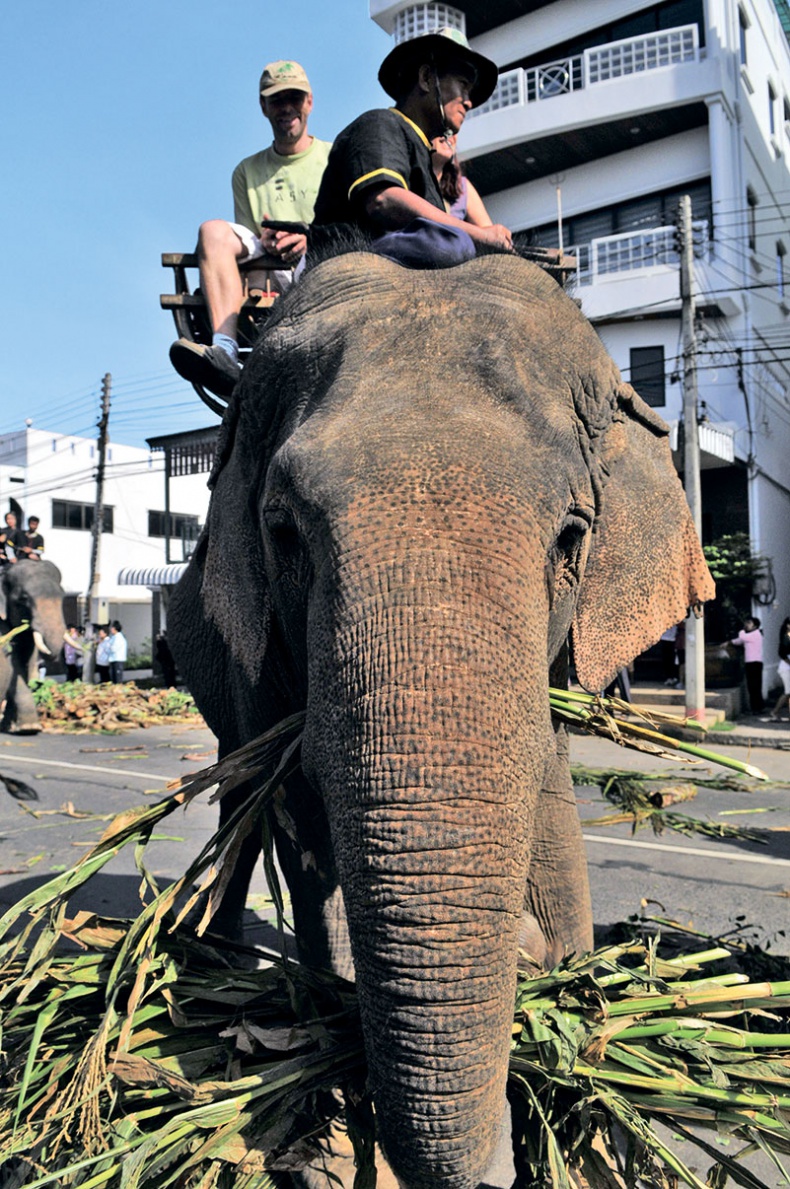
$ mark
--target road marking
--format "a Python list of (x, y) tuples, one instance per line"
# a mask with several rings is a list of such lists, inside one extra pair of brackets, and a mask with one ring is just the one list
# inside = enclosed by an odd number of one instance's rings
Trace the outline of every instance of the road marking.
[(767, 856), (735, 854), (716, 850), (690, 847), (678, 847), (664, 844), (602, 836), (583, 834), (583, 839), (587, 842), (599, 842), (607, 845), (620, 846), (661, 851), (686, 856), (698, 856), (712, 859), (769, 865), (790, 866), (790, 860)]
[(0, 758), (0, 764), (9, 759), (13, 763), (27, 763), (36, 766), (51, 766), (91, 772), (116, 774), (130, 776), (148, 781), (157, 780), (168, 782), (177, 778), (156, 773), (127, 770), (122, 769), (89, 765), (84, 765), (63, 761), (50, 761), (28, 757), (17, 756), (12, 753), (1, 753)]

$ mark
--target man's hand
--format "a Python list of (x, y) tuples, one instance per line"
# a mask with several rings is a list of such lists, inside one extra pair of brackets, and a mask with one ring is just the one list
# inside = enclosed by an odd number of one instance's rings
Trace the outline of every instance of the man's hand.
[(508, 228), (499, 224), (495, 224), (485, 227), (478, 227), (465, 222), (463, 227), (475, 241), (488, 244), (511, 251), (513, 247), (512, 240), (512, 234)]
[(294, 267), (305, 254), (307, 247), (306, 235), (302, 233), (279, 230), (263, 227), (260, 236), (261, 245), (268, 254), (279, 257), (286, 267)]

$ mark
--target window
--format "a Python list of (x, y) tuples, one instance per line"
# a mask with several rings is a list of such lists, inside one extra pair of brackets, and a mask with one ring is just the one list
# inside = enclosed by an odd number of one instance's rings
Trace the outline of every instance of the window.
[(748, 18), (743, 8), (739, 6), (738, 12), (739, 18), (739, 47), (740, 63), (744, 68), (747, 64), (747, 31), (749, 24)]
[(662, 406), (666, 404), (665, 391), (665, 367), (663, 346), (650, 346), (630, 349), (630, 383), (649, 406)]
[[(62, 528), (79, 531), (90, 531), (93, 525), (94, 505), (74, 501), (52, 500), (52, 522), (53, 528)], [(103, 509), (103, 533), (114, 533), (114, 508), (106, 505)]]
[(757, 243), (756, 220), (756, 209), (758, 205), (758, 198), (755, 192), (751, 187), (747, 187), (748, 225), (748, 245), (751, 250), (755, 252)]
[(786, 249), (785, 244), (781, 241), (777, 241), (776, 248), (777, 290), (780, 298), (784, 299), (785, 295), (785, 267), (784, 262), (786, 254)]
[[(690, 194), (693, 221), (708, 221), (708, 234), (712, 235), (711, 187), (708, 181), (688, 185), (680, 189), (675, 189), (564, 219), (564, 243), (576, 246), (589, 244), (591, 240), (631, 231), (647, 230), (663, 226), (672, 226), (676, 222), (679, 199), (682, 194)], [(556, 222), (533, 229), (533, 241), (541, 246), (556, 247), (558, 243)]]
[(769, 125), (769, 132), (773, 138), (776, 134), (776, 127), (775, 110), (777, 94), (770, 80), (768, 83), (768, 103)]
[[(197, 516), (188, 514), (182, 514), (170, 512), (170, 531), (169, 536), (175, 538), (189, 538), (190, 530), (196, 528), (199, 522)], [(166, 530), (167, 514), (163, 511), (148, 510), (148, 537), (164, 538), (168, 535)]]

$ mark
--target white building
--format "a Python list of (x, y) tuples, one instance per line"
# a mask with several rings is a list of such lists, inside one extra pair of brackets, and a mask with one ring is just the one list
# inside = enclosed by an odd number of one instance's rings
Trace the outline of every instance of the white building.
[[(146, 449), (112, 443), (108, 444), (105, 467), (103, 531), (101, 535), (99, 596), (101, 620), (119, 619), (133, 648), (152, 636), (152, 593), (158, 584), (152, 579), (149, 585), (126, 585), (123, 572), (160, 570), (168, 561), (181, 562), (204, 519), (208, 501), (205, 473), (186, 472), (173, 480), (170, 489), (171, 508), (167, 509), (163, 455)], [(31, 515), (39, 516), (46, 556), (61, 570), (66, 619), (81, 623), (90, 579), (93, 516), (96, 496), (97, 444), (94, 440), (29, 428), (0, 437), (0, 511), (16, 510), (20, 524)], [(170, 558), (166, 554), (167, 510), (170, 514)]]
[(547, 246), (559, 246), (559, 197), (564, 247), (580, 260), (575, 293), (623, 373), (676, 429), (683, 408), (679, 273), (675, 226), (680, 195), (690, 194), (695, 225), (695, 268), (703, 494), (703, 541), (731, 532), (749, 532), (754, 550), (771, 557), (777, 593), (766, 589), (759, 613), (766, 635), (766, 660), (774, 666), (779, 623), (790, 611), (790, 204), (790, 13), (787, 0), (594, 0), (495, 0), (467, 5), (466, 16), (453, 5), (370, 0), (371, 17), (398, 41), (446, 23), (464, 28), (474, 48), (494, 59), (502, 71), (494, 96), (467, 119), (460, 140), (461, 155), (493, 218)]

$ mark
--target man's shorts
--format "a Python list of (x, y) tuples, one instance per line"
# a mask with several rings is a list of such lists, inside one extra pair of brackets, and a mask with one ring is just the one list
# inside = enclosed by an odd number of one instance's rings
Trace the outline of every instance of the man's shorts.
[[(246, 226), (230, 221), (229, 226), (240, 240), (247, 253), (239, 262), (245, 264), (245, 272), (248, 278), (248, 284), (255, 285), (250, 274), (252, 270), (248, 266), (256, 259), (266, 254), (259, 237)], [(294, 279), (294, 269), (262, 270), (261, 274), (265, 282), (267, 276), (274, 290), (284, 293), (289, 289)]]

